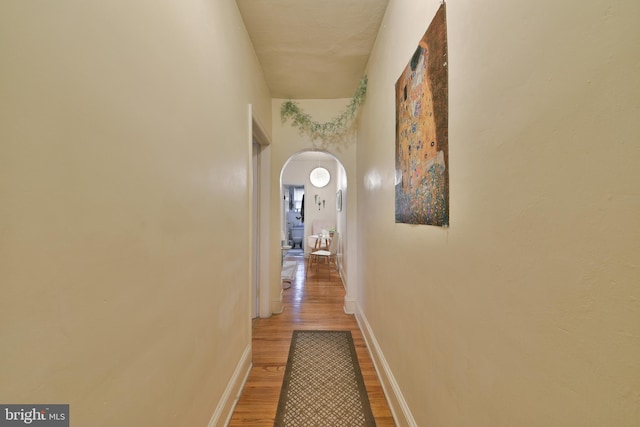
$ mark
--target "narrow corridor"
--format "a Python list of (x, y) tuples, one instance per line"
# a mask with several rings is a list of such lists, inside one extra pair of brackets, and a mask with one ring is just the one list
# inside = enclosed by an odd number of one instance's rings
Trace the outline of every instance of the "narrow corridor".
[(371, 406), (377, 426), (382, 427), (395, 425), (375, 370), (356, 320), (354, 316), (345, 314), (343, 308), (345, 291), (339, 275), (336, 271), (328, 272), (324, 265), (317, 273), (313, 268), (305, 278), (306, 264), (301, 250), (290, 250), (284, 259), (299, 262), (292, 286), (283, 292), (284, 312), (266, 319), (257, 319), (253, 321), (253, 367), (231, 420), (229, 426), (273, 426), (275, 416), (293, 330), (351, 330)]

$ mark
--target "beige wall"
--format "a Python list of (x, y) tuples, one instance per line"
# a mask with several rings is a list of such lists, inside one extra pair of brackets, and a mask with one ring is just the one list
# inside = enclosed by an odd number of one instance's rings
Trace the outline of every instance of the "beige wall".
[(396, 385), (418, 426), (640, 426), (640, 270), (640, 175), (638, 146), (640, 97), (640, 3), (634, 0), (612, 1), (448, 1), (450, 110), (449, 117), (450, 229), (394, 223), (394, 85), (439, 6), (439, 1), (391, 1), (368, 67), (369, 89), (358, 130), (357, 182), (361, 318), (369, 325), (391, 375), (390, 387)]
[[(334, 156), (344, 167), (346, 174), (336, 174), (336, 183), (344, 190), (343, 202), (345, 209), (338, 217), (336, 223), (342, 235), (342, 265), (343, 279), (347, 292), (345, 304), (348, 311), (355, 300), (357, 278), (355, 266), (356, 240), (355, 234), (356, 230), (355, 184), (356, 174), (355, 166), (356, 154), (355, 134), (353, 129), (343, 137), (332, 142), (323, 144), (319, 141), (312, 141), (306, 134), (302, 134), (288, 122), (283, 124), (279, 113), (284, 99), (273, 99), (273, 105), (271, 159), (271, 194), (270, 227), (272, 236), (279, 236), (281, 227), (280, 204), (280, 190), (279, 186), (282, 168), (293, 155), (308, 150), (321, 150)], [(323, 123), (331, 120), (344, 111), (350, 99), (325, 99), (321, 100), (296, 100), (300, 107), (316, 121)], [(270, 250), (272, 311), (278, 312), (281, 308), (280, 257), (279, 238), (273, 237)], [(335, 209), (335, 190), (333, 198), (328, 209)], [(346, 191), (353, 188), (353, 191)]]
[(252, 103), (259, 121), (271, 127), (270, 97), (234, 1), (123, 1), (93, 2), (62, 0), (47, 2), (7, 0), (0, 4), (0, 338), (0, 403), (71, 403), (71, 425), (86, 426), (202, 426), (208, 423), (239, 361), (250, 346), (249, 279), (249, 190), (250, 158), (248, 104)]

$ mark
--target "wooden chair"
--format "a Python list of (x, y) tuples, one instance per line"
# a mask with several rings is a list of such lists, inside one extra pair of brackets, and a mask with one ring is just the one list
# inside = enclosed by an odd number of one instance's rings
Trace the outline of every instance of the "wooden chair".
[(312, 265), (315, 261), (316, 267), (316, 271), (318, 271), (320, 263), (324, 261), (330, 268), (332, 261), (337, 271), (337, 259), (336, 261), (339, 238), (339, 233), (336, 232), (330, 240), (328, 248), (325, 250), (316, 250), (310, 253), (309, 260), (307, 268), (307, 273)]

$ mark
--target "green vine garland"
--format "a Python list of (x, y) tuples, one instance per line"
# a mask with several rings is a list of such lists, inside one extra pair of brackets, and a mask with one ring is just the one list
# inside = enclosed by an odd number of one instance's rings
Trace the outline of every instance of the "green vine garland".
[(313, 140), (320, 139), (325, 140), (332, 139), (346, 131), (354, 118), (360, 106), (364, 101), (366, 97), (367, 83), (367, 77), (365, 74), (361, 79), (359, 85), (346, 109), (337, 117), (330, 121), (325, 123), (321, 123), (314, 121), (310, 115), (302, 110), (296, 102), (289, 100), (283, 103), (281, 109), (281, 115), (282, 123), (285, 123), (288, 119), (292, 120), (292, 126), (297, 127), (301, 134), (306, 132)]

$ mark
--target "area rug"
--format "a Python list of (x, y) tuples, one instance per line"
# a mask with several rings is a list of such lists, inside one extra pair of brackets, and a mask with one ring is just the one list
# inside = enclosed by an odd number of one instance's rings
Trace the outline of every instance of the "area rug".
[(298, 261), (284, 261), (282, 266), (281, 273), (281, 279), (284, 290), (290, 288), (293, 281), (294, 280), (298, 265)]
[(353, 427), (360, 426), (367, 427), (376, 425), (374, 420), (357, 357), (351, 331), (309, 331), (295, 330), (293, 334), (276, 416), (274, 427), (289, 427), (338, 426)]

